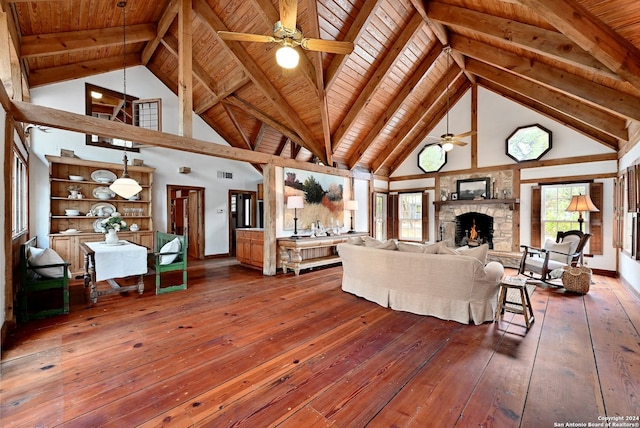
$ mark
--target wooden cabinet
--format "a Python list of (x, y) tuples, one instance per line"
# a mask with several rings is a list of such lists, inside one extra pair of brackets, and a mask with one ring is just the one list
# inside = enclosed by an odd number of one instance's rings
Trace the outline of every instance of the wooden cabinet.
[[(104, 240), (104, 233), (99, 230), (101, 220), (107, 217), (114, 208), (129, 226), (135, 222), (138, 226), (138, 231), (123, 230), (118, 234), (121, 239), (130, 241), (152, 249), (154, 232), (152, 214), (152, 185), (154, 168), (142, 166), (128, 166), (128, 174), (140, 184), (143, 190), (139, 194), (137, 199), (124, 199), (118, 196), (107, 199), (100, 199), (101, 190), (108, 188), (109, 183), (96, 181), (102, 175), (108, 175), (107, 171), (118, 177), (122, 175), (123, 164), (118, 164), (84, 160), (76, 158), (45, 156), (49, 162), (50, 204), (49, 223), (50, 247), (71, 263), (71, 271), (74, 276), (84, 274), (84, 257), (79, 247), (81, 242), (95, 242)], [(70, 186), (77, 188), (82, 198), (72, 197)], [(78, 210), (78, 215), (67, 215), (67, 210)], [(69, 234), (68, 229), (77, 229)]]
[(245, 229), (236, 229), (236, 257), (239, 262), (250, 266), (263, 269), (264, 234), (263, 229), (247, 228)]

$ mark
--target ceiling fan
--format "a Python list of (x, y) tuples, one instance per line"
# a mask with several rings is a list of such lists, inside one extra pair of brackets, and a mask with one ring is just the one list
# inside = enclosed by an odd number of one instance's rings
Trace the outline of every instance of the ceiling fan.
[(459, 139), (476, 134), (476, 131), (470, 131), (455, 135), (449, 132), (449, 120), (450, 102), (449, 89), (448, 72), (450, 64), (451, 46), (445, 46), (443, 50), (447, 55), (447, 67), (446, 74), (447, 78), (446, 87), (447, 104), (446, 119), (446, 133), (438, 137), (436, 136), (427, 136), (426, 139), (436, 140), (426, 145), (439, 144), (445, 151), (449, 151), (453, 149), (454, 145), (461, 146), (469, 144)]
[(246, 33), (241, 33), (225, 31), (218, 31), (217, 33), (222, 40), (249, 42), (276, 43), (282, 45), (276, 53), (276, 57), (278, 64), (285, 68), (292, 68), (296, 67), (300, 56), (293, 46), (300, 46), (304, 49), (313, 51), (317, 51), (340, 54), (350, 54), (353, 50), (354, 46), (352, 42), (336, 41), (332, 41), (320, 39), (305, 38), (301, 30), (296, 27), (297, 7), (297, 0), (280, 0), (279, 5), (280, 20), (274, 24), (272, 36)]

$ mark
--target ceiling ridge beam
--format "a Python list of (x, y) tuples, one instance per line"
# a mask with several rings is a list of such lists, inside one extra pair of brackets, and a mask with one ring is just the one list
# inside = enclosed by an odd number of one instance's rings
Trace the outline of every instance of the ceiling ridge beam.
[(428, 5), (428, 14), (431, 20), (450, 26), (458, 27), (502, 41), (584, 69), (620, 81), (624, 80), (611, 71), (588, 52), (560, 32), (554, 31), (528, 24), (459, 7), (432, 1)]
[(564, 71), (560, 72), (555, 68), (536, 60), (495, 48), (487, 44), (459, 36), (451, 36), (451, 48), (465, 55), (489, 64), (493, 64), (498, 67), (559, 91), (569, 96), (580, 99), (633, 120), (640, 120), (640, 98), (631, 95)]
[(611, 70), (636, 88), (640, 90), (640, 50), (628, 40), (615, 31), (574, 0), (519, 0), (520, 3), (535, 11), (548, 22), (592, 55)]
[(446, 55), (437, 44), (436, 44), (421, 62), (409, 80), (404, 84), (400, 90), (389, 104), (387, 108), (377, 120), (367, 134), (356, 146), (348, 158), (347, 164), (349, 169), (353, 169), (360, 161), (376, 138), (390, 121), (396, 114), (408, 96), (421, 81), (426, 78), (428, 70), (432, 68), (439, 56)]
[[(421, 120), (433, 124), (431, 127), (424, 127), (418, 134), (413, 136), (408, 134), (402, 139), (408, 141), (402, 149), (394, 151), (395, 157), (389, 163), (388, 169), (390, 174), (398, 168), (413, 152), (424, 140), (438, 123), (443, 120), (453, 107), (468, 91), (473, 84), (469, 82), (465, 75), (458, 68), (457, 75), (454, 81), (458, 88), (450, 95), (450, 105), (448, 110), (446, 104), (437, 109), (428, 110), (425, 114), (421, 115)], [(415, 135), (415, 126), (411, 130)], [(471, 122), (468, 126), (472, 127)]]
[(474, 59), (468, 59), (467, 64), (468, 70), (484, 79), (492, 82), (511, 91), (515, 92), (568, 116), (617, 139), (628, 141), (627, 120), (619, 116), (615, 115), (586, 103), (581, 103), (565, 96), (562, 93), (533, 82), (517, 75)]
[(230, 53), (244, 70), (257, 87), (274, 106), (283, 117), (300, 137), (305, 147), (311, 152), (315, 154), (325, 162), (327, 161), (323, 146), (321, 146), (314, 136), (304, 123), (299, 117), (296, 112), (287, 102), (273, 85), (270, 80), (251, 58), (245, 49), (241, 46), (239, 42), (226, 42), (220, 39), (217, 35), (217, 31), (228, 31), (228, 29), (220, 19), (215, 14), (208, 5), (205, 0), (195, 0), (193, 6), (196, 13), (211, 29), (221, 46)]
[(161, 17), (158, 23), (155, 37), (146, 44), (141, 55), (141, 62), (146, 66), (155, 52), (158, 46), (178, 14), (178, 0), (170, 0)]
[(375, 71), (352, 105), (333, 135), (333, 147), (332, 149), (334, 153), (339, 149), (352, 126), (355, 125), (360, 115), (364, 112), (372, 97), (381, 86), (385, 79), (390, 73), (402, 54), (407, 48), (406, 44), (411, 40), (424, 23), (419, 14), (414, 13), (409, 22), (384, 57), (381, 63), (375, 67)]
[[(42, 34), (34, 36), (23, 36), (20, 48), (22, 58), (33, 58), (50, 55), (69, 53), (115, 46), (123, 46), (123, 27), (119, 26), (109, 28)], [(156, 31), (155, 23), (147, 23), (127, 26), (127, 44), (146, 42), (154, 38)]]

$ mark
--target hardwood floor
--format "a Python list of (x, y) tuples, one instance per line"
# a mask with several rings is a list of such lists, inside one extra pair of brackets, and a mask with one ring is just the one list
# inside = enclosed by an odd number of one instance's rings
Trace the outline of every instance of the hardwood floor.
[(531, 297), (536, 321), (527, 333), (520, 315), (506, 314), (500, 322), (474, 326), (389, 310), (340, 290), (341, 266), (269, 278), (226, 259), (191, 264), (188, 290), (155, 296), (152, 276), (143, 295), (107, 296), (91, 308), (84, 303), (82, 286), (73, 289), (71, 314), (28, 323), (12, 333), (1, 354), (1, 427), (61, 426), (70, 427), (195, 426), (370, 427), (471, 427), (552, 427), (556, 424), (602, 422), (604, 417), (622, 416), (636, 419), (640, 414), (640, 301), (615, 279), (596, 275), (588, 295), (570, 295), (557, 289), (538, 287)]

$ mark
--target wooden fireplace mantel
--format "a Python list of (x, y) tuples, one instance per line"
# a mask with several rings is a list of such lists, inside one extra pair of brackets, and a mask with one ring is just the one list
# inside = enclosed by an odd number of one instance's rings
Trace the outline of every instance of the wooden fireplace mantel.
[(456, 200), (438, 201), (434, 201), (433, 203), (437, 211), (439, 211), (441, 206), (446, 205), (483, 205), (504, 204), (508, 205), (511, 210), (514, 210), (515, 206), (520, 203), (519, 199), (481, 199), (479, 200)]

